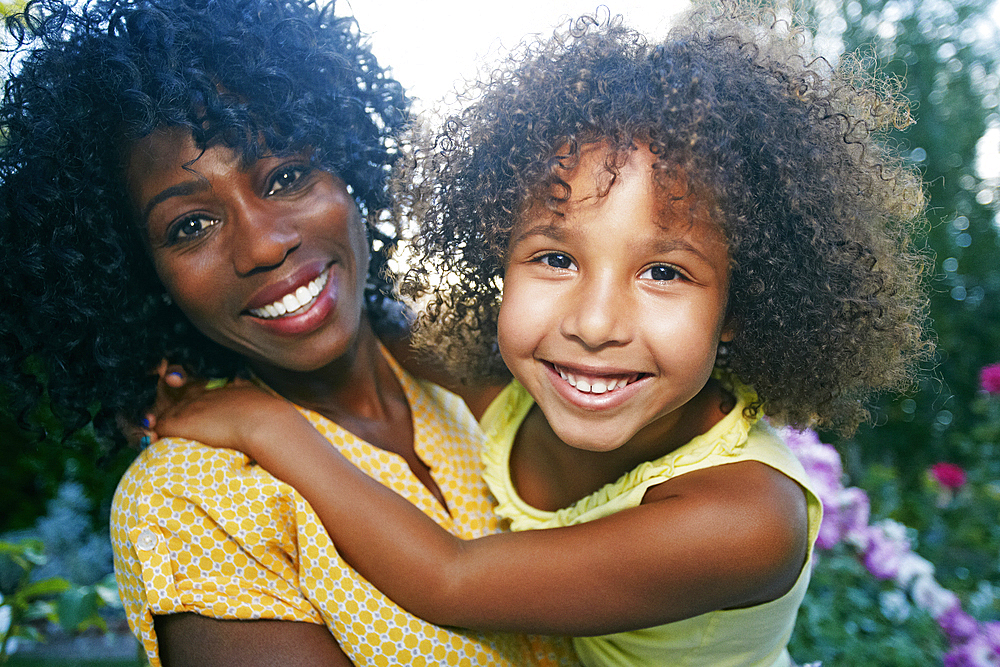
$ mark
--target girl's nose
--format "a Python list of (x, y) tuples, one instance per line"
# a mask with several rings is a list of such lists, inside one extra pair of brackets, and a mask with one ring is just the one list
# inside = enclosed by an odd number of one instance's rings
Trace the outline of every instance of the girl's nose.
[(589, 280), (582, 280), (572, 296), (566, 303), (561, 327), (563, 335), (576, 339), (590, 349), (627, 344), (631, 339), (631, 324), (634, 318), (629, 312), (630, 299), (625, 288), (610, 281), (596, 278)]
[(232, 212), (231, 219), (233, 239), (233, 264), (238, 275), (245, 276), (276, 267), (282, 264), (289, 254), (301, 244), (301, 237), (293, 220), (282, 212), (267, 204), (254, 202), (240, 207)]

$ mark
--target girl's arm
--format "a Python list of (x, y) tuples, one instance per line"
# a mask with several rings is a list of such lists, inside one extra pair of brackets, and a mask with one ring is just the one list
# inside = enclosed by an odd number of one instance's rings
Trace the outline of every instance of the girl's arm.
[(441, 625), (523, 632), (580, 635), (601, 634), (662, 624), (718, 609), (752, 605), (780, 597), (793, 585), (805, 560), (807, 537), (805, 496), (793, 480), (760, 462), (741, 462), (685, 474), (650, 489), (642, 505), (593, 522), (565, 528), (500, 534), (465, 542), (447, 532), (407, 501), (357, 469), (334, 448), (290, 404), (249, 386), (207, 392), (183, 409), (157, 417), (156, 431), (243, 450), (263, 467), (298, 490), (321, 517), (340, 553), (356, 570), (409, 612)]

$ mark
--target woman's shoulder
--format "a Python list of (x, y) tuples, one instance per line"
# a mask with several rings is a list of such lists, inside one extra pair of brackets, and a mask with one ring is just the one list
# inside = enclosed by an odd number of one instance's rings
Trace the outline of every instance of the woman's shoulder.
[[(233, 501), (250, 493), (257, 495), (261, 492), (279, 494), (279, 486), (286, 486), (255, 465), (247, 455), (234, 450), (210, 447), (195, 441), (177, 438), (165, 438), (155, 442), (138, 454), (120, 480), (113, 499), (113, 511), (135, 514), (140, 514), (152, 511), (158, 506), (172, 503), (179, 499), (190, 504), (207, 504)], [(263, 485), (274, 487), (268, 491)]]

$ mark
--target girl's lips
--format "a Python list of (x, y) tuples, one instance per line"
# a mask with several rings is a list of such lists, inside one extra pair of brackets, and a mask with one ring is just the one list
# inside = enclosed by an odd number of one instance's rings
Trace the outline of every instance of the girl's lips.
[[(320, 275), (272, 302), (244, 311), (259, 325), (278, 335), (293, 336), (311, 332), (318, 329), (335, 307), (337, 299), (337, 288), (334, 276), (336, 265), (330, 265)], [(285, 313), (272, 314), (272, 310), (276, 309), (279, 301), (285, 306)], [(292, 312), (288, 312), (287, 306), (296, 306)], [(297, 296), (305, 290), (302, 299)], [(305, 305), (300, 302), (306, 300)]]
[(604, 410), (618, 407), (638, 392), (650, 376), (644, 373), (597, 373), (560, 366), (549, 362), (544, 363), (550, 381), (557, 393), (570, 403), (586, 410)]

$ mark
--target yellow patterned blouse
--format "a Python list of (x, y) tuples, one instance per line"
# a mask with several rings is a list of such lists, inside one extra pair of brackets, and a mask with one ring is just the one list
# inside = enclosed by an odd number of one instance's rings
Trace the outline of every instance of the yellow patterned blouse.
[[(240, 453), (179, 439), (163, 439), (141, 453), (123, 477), (114, 497), (111, 521), (117, 579), (130, 626), (142, 642), (152, 667), (160, 666), (152, 615), (191, 612), (218, 619), (275, 619), (325, 624), (355, 665), (578, 665), (568, 639), (467, 632), (435, 626), (404, 612), (341, 560), (318, 516), (293, 488), (275, 478)], [(371, 446), (316, 413), (300, 409), (320, 433), (361, 469), (402, 495), (452, 533), (466, 540), (498, 530), (491, 497), (481, 476), (480, 450), (483, 434), (460, 398), (433, 384), (412, 379), (389, 358), (411, 405), (416, 454), (427, 464), (451, 511), (445, 510), (397, 455)]]

